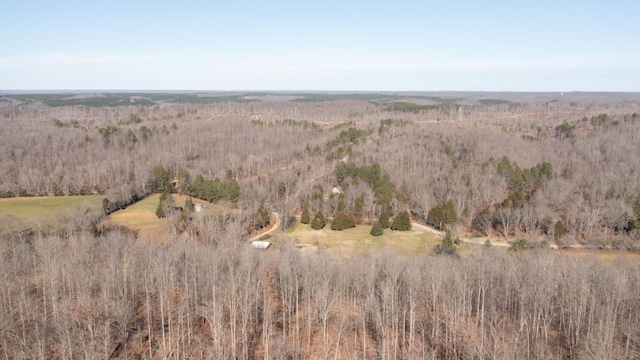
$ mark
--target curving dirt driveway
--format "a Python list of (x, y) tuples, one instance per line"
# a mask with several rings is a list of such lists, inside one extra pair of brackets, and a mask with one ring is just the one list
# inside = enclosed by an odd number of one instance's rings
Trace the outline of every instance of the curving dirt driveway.
[(249, 241), (255, 241), (259, 239), (261, 237), (265, 235), (269, 234), (273, 232), (279, 228), (280, 222), (279, 214), (274, 212), (273, 214), (276, 220), (274, 224), (269, 228), (265, 231), (258, 234), (250, 238)]
[[(432, 233), (441, 237), (445, 237), (445, 233), (429, 226), (413, 222), (412, 221), (412, 226), (419, 229)], [(465, 243), (480, 245), (484, 245), (486, 241), (479, 240), (475, 240), (468, 238), (460, 238), (460, 240)], [(491, 241), (491, 245), (494, 246), (505, 247), (509, 247), (512, 245), (509, 243), (501, 242), (497, 242)]]

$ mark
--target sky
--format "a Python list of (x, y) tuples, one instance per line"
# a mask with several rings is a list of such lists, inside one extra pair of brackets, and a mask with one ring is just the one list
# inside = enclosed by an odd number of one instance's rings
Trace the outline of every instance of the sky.
[(590, 1), (541, 0), (533, 1), (401, 1), (354, 0), (238, 1), (32, 1), (4, 0), (0, 13), (0, 90), (291, 90), (380, 91), (640, 91), (640, 0)]

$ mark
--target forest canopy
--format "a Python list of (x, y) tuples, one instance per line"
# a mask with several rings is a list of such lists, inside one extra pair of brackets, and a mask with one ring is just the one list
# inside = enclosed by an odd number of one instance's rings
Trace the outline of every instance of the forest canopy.
[[(640, 250), (640, 153), (640, 96), (632, 93), (361, 93), (108, 93), (0, 94), (0, 197), (11, 198), (0, 214), (0, 355), (6, 358), (118, 358), (412, 358), (443, 359), (640, 358), (639, 259), (634, 251), (614, 253), (612, 249)], [(408, 241), (409, 235), (438, 234), (443, 240), (430, 251), (397, 254), (385, 247), (354, 249), (346, 255), (321, 246), (321, 237), (335, 236), (348, 244), (356, 229), (377, 245), (389, 238)], [(35, 200), (78, 199), (64, 214), (48, 203), (50, 218), (10, 214), (26, 196)], [(116, 215), (161, 226), (147, 231), (112, 221)], [(317, 245), (302, 247), (292, 235), (295, 227), (308, 229)], [(249, 244), (256, 238), (274, 243), (269, 250), (253, 250)], [(580, 247), (573, 255), (549, 248)]]
[(504, 94), (502, 99), (476, 93), (436, 94), (438, 93), (320, 94), (110, 93), (102, 94), (5, 94), (0, 97), (0, 116), (4, 130), (0, 135), (3, 158), (0, 186), (0, 197), (102, 194), (109, 198), (109, 212), (165, 188), (213, 203), (224, 202), (255, 216), (262, 205), (269, 212), (279, 211), (289, 219), (300, 215), (303, 204), (311, 215), (321, 211), (330, 221), (339, 213), (371, 226), (384, 212), (393, 219), (400, 211), (409, 210), (412, 220), (439, 228), (469, 230), (485, 235), (543, 237), (550, 241), (590, 243), (596, 246), (635, 247), (640, 221), (640, 186), (636, 175), (639, 105), (633, 94), (572, 93), (568, 94)]

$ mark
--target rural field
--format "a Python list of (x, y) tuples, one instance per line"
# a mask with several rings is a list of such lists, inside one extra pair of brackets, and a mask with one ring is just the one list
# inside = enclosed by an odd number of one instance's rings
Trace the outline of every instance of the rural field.
[(7, 198), (0, 199), (0, 216), (12, 216), (22, 220), (35, 221), (53, 218), (60, 215), (71, 215), (72, 211), (85, 208), (97, 211), (101, 210), (101, 202), (103, 197), (99, 195), (91, 195), (87, 196), (59, 196)]
[(386, 230), (382, 236), (374, 236), (370, 235), (371, 225), (359, 225), (354, 228), (340, 231), (334, 231), (327, 228), (320, 230), (314, 230), (308, 225), (298, 223), (286, 231), (288, 238), (301, 245), (305, 248), (316, 248), (347, 255), (355, 251), (364, 252), (369, 252), (387, 248), (391, 249), (400, 254), (422, 254), (430, 252), (441, 239), (435, 235), (419, 230), (413, 230), (405, 232)]
[(167, 224), (166, 220), (158, 217), (155, 213), (159, 202), (160, 194), (154, 194), (136, 203), (131, 205), (125, 209), (114, 212), (106, 219), (106, 222), (123, 226), (140, 231), (148, 231), (154, 233), (163, 232)]
[[(9, 359), (252, 359), (257, 358), (290, 359), (629, 359), (640, 358), (640, 187), (639, 175), (640, 97), (637, 93), (346, 92), (190, 92), (170, 93), (85, 92), (81, 93), (0, 93), (0, 167), (0, 325), (0, 355)], [(273, 243), (267, 251), (250, 248), (251, 238)]]

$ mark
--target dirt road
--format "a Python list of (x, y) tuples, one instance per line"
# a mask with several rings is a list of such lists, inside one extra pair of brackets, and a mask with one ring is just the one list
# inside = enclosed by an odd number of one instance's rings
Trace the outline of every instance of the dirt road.
[(258, 234), (249, 239), (249, 241), (255, 241), (259, 239), (259, 238), (263, 236), (271, 233), (275, 231), (279, 228), (280, 224), (279, 214), (274, 212), (273, 214), (275, 218), (275, 223), (265, 231)]
[[(419, 229), (430, 232), (441, 237), (445, 237), (445, 233), (429, 226), (412, 222), (412, 226)], [(484, 245), (486, 241), (482, 240), (475, 240), (468, 238), (460, 238), (460, 240), (465, 243), (480, 245)], [(510, 243), (490, 241), (492, 246), (506, 247), (510, 247), (511, 245)]]

